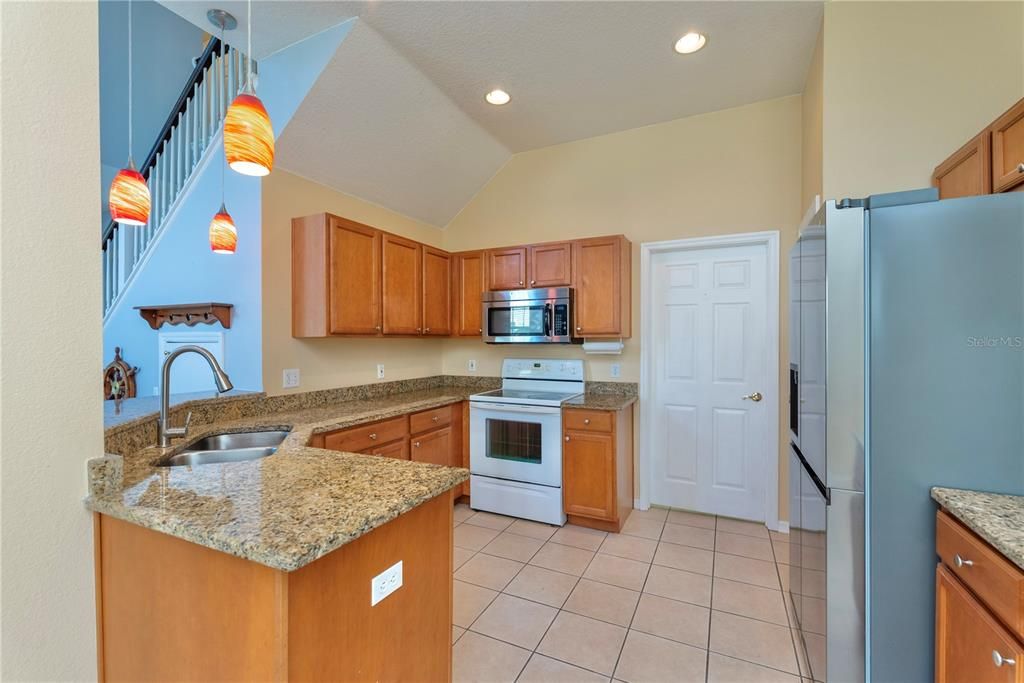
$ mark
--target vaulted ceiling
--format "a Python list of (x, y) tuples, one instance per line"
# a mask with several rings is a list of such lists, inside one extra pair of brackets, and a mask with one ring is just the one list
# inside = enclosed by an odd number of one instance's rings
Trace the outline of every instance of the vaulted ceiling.
[[(801, 92), (821, 20), (821, 2), (633, 2), (493, 1), (254, 2), (253, 52), (260, 59), (353, 16), (360, 18), (279, 140), (279, 165), (303, 176), (436, 225), (445, 226), (513, 153)], [(240, 35), (247, 25), (244, 1), (165, 0), (164, 4), (199, 26), (205, 23), (205, 11), (216, 4), (239, 17)], [(707, 47), (694, 55), (680, 56), (672, 50), (675, 39), (691, 29), (708, 35)], [(513, 100), (502, 108), (487, 104), (482, 95), (497, 86), (510, 92)]]

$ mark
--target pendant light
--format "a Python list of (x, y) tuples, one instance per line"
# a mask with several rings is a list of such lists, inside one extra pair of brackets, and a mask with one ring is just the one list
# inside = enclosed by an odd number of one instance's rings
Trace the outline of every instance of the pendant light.
[(143, 226), (148, 223), (151, 204), (150, 195), (146, 181), (142, 174), (136, 169), (133, 158), (133, 49), (132, 26), (132, 1), (128, 1), (128, 69), (129, 73), (128, 86), (128, 164), (117, 173), (109, 188), (108, 199), (108, 206), (111, 219), (123, 225)]
[[(237, 230), (232, 218), (226, 209), (224, 197), (225, 189), (225, 163), (222, 158), (221, 171), (222, 204), (213, 217), (209, 226), (209, 239), (211, 250), (218, 254), (235, 254), (237, 242)], [(237, 24), (234, 18), (229, 13), (219, 10), (211, 10), (208, 14), (209, 19), (221, 28), (221, 45), (223, 50), (224, 41), (223, 36), (225, 27), (229, 26), (233, 28)]]
[(262, 102), (255, 94), (252, 76), (252, 0), (248, 0), (248, 26), (247, 71), (246, 82), (242, 92), (234, 99), (226, 114), (224, 122), (224, 150), (228, 165), (235, 171), (244, 175), (257, 176), (266, 176), (272, 171), (274, 156), (274, 137), (272, 125), (268, 114)]

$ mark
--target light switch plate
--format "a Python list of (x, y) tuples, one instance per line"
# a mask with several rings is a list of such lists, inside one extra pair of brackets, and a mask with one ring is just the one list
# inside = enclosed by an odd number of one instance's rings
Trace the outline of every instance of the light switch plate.
[(403, 585), (403, 562), (399, 561), (381, 573), (374, 577), (371, 581), (371, 606), (374, 606)]
[(377, 367), (377, 378), (380, 379), (384, 379), (385, 376), (384, 371), (384, 364), (378, 364)]
[(613, 378), (619, 378), (621, 375), (621, 365), (618, 363), (612, 363), (610, 367), (610, 376)]
[(296, 368), (297, 369), (285, 369), (283, 372), (283, 376), (282, 387), (286, 389), (291, 388), (296, 388), (300, 386), (300, 370)]
[(468, 365), (467, 363), (468, 371), (471, 372), (476, 372), (477, 368), (477, 361), (474, 359), (470, 359), (472, 360), (468, 360)]

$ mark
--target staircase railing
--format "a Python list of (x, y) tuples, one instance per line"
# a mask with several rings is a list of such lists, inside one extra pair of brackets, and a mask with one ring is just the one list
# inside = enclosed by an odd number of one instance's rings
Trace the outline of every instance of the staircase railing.
[(113, 221), (108, 223), (102, 235), (103, 285), (103, 310), (105, 319), (136, 273), (165, 222), (177, 205), (178, 200), (211, 142), (219, 131), (228, 106), (244, 85), (248, 57), (213, 37), (206, 46), (139, 171), (146, 177), (151, 196), (150, 222), (144, 226), (121, 226)]

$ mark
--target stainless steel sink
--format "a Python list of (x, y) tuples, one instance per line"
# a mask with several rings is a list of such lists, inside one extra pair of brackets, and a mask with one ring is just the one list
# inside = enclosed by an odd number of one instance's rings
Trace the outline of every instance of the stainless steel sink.
[(180, 453), (172, 456), (159, 463), (160, 467), (183, 466), (192, 466), (208, 464), (254, 460), (266, 457), (275, 453), (279, 445), (289, 435), (288, 431), (274, 430), (210, 435), (191, 444)]

